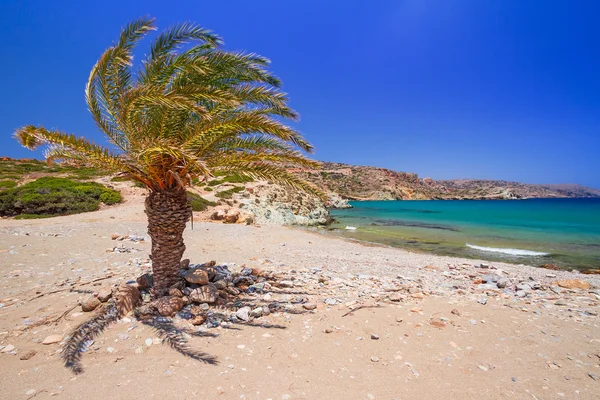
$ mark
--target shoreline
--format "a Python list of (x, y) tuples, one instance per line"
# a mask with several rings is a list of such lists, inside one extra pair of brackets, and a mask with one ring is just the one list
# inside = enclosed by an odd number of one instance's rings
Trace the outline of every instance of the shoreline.
[[(152, 329), (130, 315), (111, 325), (81, 358), (86, 372), (75, 377), (60, 363), (61, 342), (43, 346), (42, 341), (50, 335), (65, 335), (91, 315), (76, 309), (56, 323), (49, 323), (98, 290), (132, 280), (149, 270), (148, 241), (110, 239), (113, 234), (145, 237), (146, 225), (141, 196), (130, 196), (124, 204), (94, 212), (41, 220), (0, 220), (0, 349), (0, 374), (3, 378), (3, 392), (7, 398), (50, 397), (76, 400), (84, 389), (90, 398), (147, 398), (168, 392), (167, 398), (241, 398), (273, 399), (332, 398), (436, 398), (443, 392), (448, 399), (525, 397), (594, 399), (600, 387), (600, 359), (596, 356), (599, 343), (600, 277), (519, 265), (415, 253), (396, 248), (359, 243), (297, 227), (240, 225), (200, 222), (185, 230), (186, 256), (193, 264), (216, 260), (218, 264), (256, 268), (278, 274), (285, 287), (274, 287), (266, 292), (244, 294), (241, 303), (258, 305), (276, 301), (283, 309), (243, 324), (193, 331), (202, 337), (190, 337), (192, 346), (219, 360), (215, 365), (190, 360), (163, 344)], [(557, 287), (557, 280), (584, 285), (585, 289)], [(20, 359), (33, 351), (33, 359)], [(186, 321), (174, 318), (177, 327)]]

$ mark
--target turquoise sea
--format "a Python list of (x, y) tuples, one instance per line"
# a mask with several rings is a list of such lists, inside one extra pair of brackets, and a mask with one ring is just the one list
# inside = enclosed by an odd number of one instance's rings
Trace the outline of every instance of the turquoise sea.
[(509, 201), (371, 201), (351, 202), (352, 209), (331, 210), (335, 221), (332, 232), (346, 237), (419, 251), (439, 254), (527, 264), (536, 266), (551, 263), (565, 269), (600, 269), (600, 199), (532, 199)]

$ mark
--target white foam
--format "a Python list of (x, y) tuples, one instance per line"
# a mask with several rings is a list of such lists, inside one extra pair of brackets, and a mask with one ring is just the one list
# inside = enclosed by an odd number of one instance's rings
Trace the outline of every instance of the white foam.
[(508, 248), (501, 248), (485, 247), (473, 245), (466, 243), (466, 246), (470, 248), (482, 251), (490, 252), (499, 253), (517, 256), (544, 256), (550, 253), (538, 252), (529, 250), (525, 250)]
[(357, 228), (352, 226), (346, 226), (345, 229), (348, 230), (357, 230)]

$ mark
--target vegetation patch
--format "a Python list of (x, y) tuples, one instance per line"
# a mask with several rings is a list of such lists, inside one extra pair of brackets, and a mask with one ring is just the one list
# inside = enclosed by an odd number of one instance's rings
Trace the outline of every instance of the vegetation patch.
[(93, 211), (97, 210), (101, 202), (109, 205), (121, 202), (120, 193), (95, 182), (77, 182), (65, 178), (43, 177), (27, 184), (0, 192), (0, 216), (18, 216), (22, 218), (39, 218)]
[(216, 203), (209, 201), (198, 195), (194, 193), (187, 191), (187, 196), (193, 211), (203, 211), (209, 206), (214, 206), (217, 204)]
[(222, 199), (230, 199), (232, 198), (233, 194), (238, 193), (245, 190), (245, 188), (243, 187), (233, 187), (233, 188), (216, 193), (215, 196)]
[(17, 182), (10, 180), (1, 180), (0, 183), (0, 190), (6, 189), (13, 188), (17, 186)]

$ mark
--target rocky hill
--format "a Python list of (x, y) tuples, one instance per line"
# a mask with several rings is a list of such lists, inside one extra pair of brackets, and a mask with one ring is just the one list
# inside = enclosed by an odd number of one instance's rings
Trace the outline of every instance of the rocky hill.
[(443, 199), (512, 199), (537, 198), (600, 197), (600, 190), (572, 184), (564, 185), (539, 185), (497, 180), (434, 180), (430, 178), (420, 178), (416, 173), (399, 172), (383, 168), (364, 166), (355, 166), (338, 163), (323, 162), (321, 170), (310, 170), (294, 171), (299, 175), (312, 182), (325, 191), (339, 194), (341, 197), (352, 200)]

